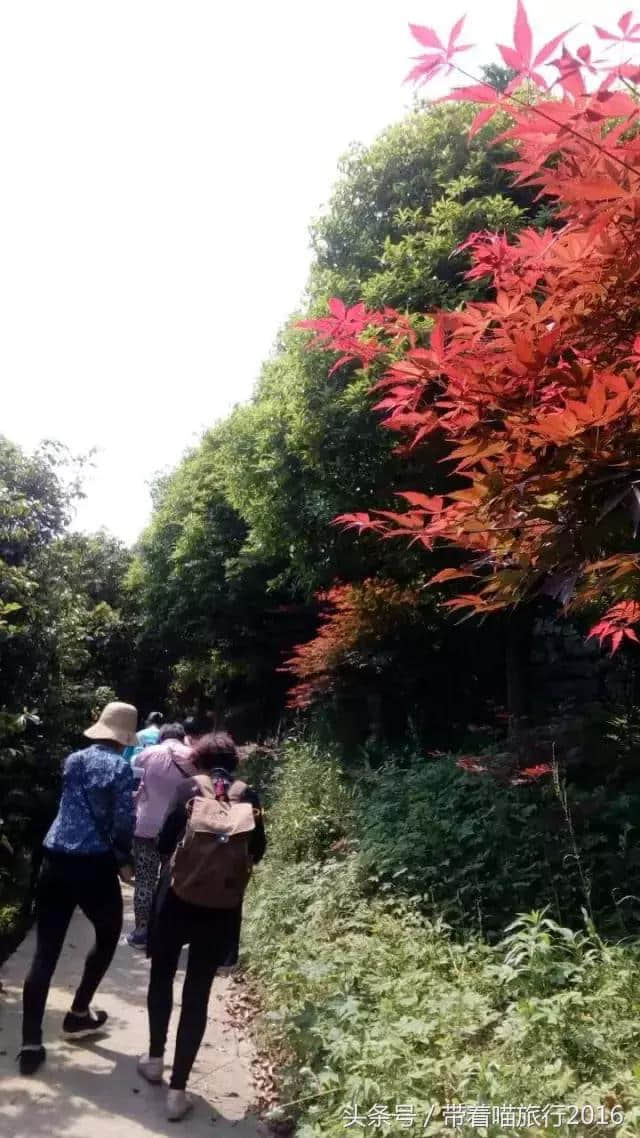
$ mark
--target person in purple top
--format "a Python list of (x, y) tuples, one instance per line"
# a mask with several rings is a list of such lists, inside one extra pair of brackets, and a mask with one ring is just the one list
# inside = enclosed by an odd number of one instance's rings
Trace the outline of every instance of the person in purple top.
[(133, 847), (135, 874), (134, 903), (135, 929), (126, 938), (131, 947), (145, 948), (147, 943), (147, 928), (160, 865), (160, 857), (157, 846), (157, 838), (167, 813), (171, 810), (179, 785), (190, 781), (196, 770), (190, 762), (190, 748), (184, 744), (185, 729), (179, 724), (171, 724), (161, 728), (158, 743), (147, 747), (133, 759), (133, 774), (140, 779), (136, 797), (136, 823)]

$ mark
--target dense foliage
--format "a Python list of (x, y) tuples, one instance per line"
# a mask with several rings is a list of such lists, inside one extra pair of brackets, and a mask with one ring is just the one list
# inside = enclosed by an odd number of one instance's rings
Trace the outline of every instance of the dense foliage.
[(292, 621), (299, 631), (299, 615), (286, 609), (283, 595), (276, 589), (270, 593), (269, 581), (275, 572), (274, 562), (247, 549), (248, 525), (225, 497), (220, 468), (220, 431), (213, 430), (170, 478), (156, 487), (153, 525), (141, 538), (128, 581), (140, 604), (142, 622), (137, 648), (140, 687), (150, 693), (148, 702), (212, 710), (219, 715), (224, 711), (227, 723), (241, 737), (250, 737), (269, 717), (269, 707), (282, 705), (284, 684), (277, 671), (285, 644), (281, 625)]
[[(611, 797), (601, 816), (593, 810), (578, 821), (582, 800), (570, 787), (569, 806), (578, 846), (574, 847), (562, 804), (549, 785), (490, 789), (460, 770), (449, 756), (429, 762), (422, 753), (394, 761), (374, 774), (361, 767), (351, 779), (334, 759), (308, 744), (292, 744), (271, 782), (269, 819), (273, 845), (248, 900), (247, 966), (263, 997), (262, 1038), (279, 1063), (281, 1114), (296, 1120), (299, 1138), (341, 1135), (356, 1105), (361, 1122), (350, 1129), (370, 1128), (378, 1106), (387, 1106), (385, 1133), (404, 1132), (395, 1106), (414, 1105), (420, 1130), (433, 1104), (573, 1104), (625, 1111), (626, 1119), (617, 1134), (636, 1135), (640, 1110), (637, 1075), (638, 947), (607, 942), (599, 911), (592, 924), (573, 852), (576, 847), (586, 880), (599, 883), (614, 936), (620, 936), (623, 889), (637, 886), (636, 841), (625, 796)], [(589, 1129), (579, 1114), (572, 1120), (530, 1118), (530, 1134), (605, 1134), (606, 1126)], [(506, 1117), (489, 1124), (488, 1134), (514, 1135), (523, 1129)], [(426, 1133), (442, 1133), (445, 1120), (436, 1112)], [(626, 847), (630, 859), (623, 869), (619, 852)], [(459, 1132), (477, 1133), (469, 1119)], [(606, 891), (616, 882), (618, 904)]]
[(131, 650), (135, 617), (131, 602), (124, 593), (124, 580), (132, 557), (122, 544), (104, 533), (88, 536), (64, 533), (78, 489), (74, 466), (61, 448), (49, 445), (30, 456), (0, 437), (0, 582), (3, 610), (0, 625), (0, 673), (2, 677), (0, 723), (0, 930), (13, 924), (34, 867), (29, 857), (38, 847), (55, 807), (60, 761), (99, 706), (115, 693), (125, 698), (135, 684)]
[[(319, 314), (335, 290), (412, 310), (428, 303), (449, 305), (482, 294), (483, 284), (462, 277), (469, 260), (460, 245), (477, 227), (500, 226), (512, 234), (538, 211), (527, 188), (513, 190), (510, 177), (493, 159), (489, 144), (498, 127), (469, 138), (472, 109), (462, 106), (420, 107), (366, 148), (354, 147), (341, 163), (340, 176), (328, 208), (312, 227), (314, 258), (303, 308), (282, 332), (272, 358), (265, 363), (253, 399), (211, 429), (175, 472), (155, 483), (153, 520), (132, 556), (108, 535), (71, 535), (66, 530), (82, 474), (54, 444), (29, 457), (4, 440), (0, 451), (0, 667), (3, 679), (0, 730), (0, 811), (4, 841), (0, 857), (5, 906), (24, 894), (31, 849), (37, 849), (55, 801), (60, 760), (98, 704), (114, 693), (147, 709), (158, 704), (177, 712), (206, 707), (244, 740), (279, 728), (292, 678), (283, 668), (332, 606), (317, 595), (420, 595), (411, 614), (392, 620), (385, 604), (364, 605), (370, 615), (347, 636), (338, 629), (337, 673), (326, 685), (320, 673), (314, 695), (324, 695), (327, 731), (340, 738), (346, 751), (368, 734), (399, 738), (410, 729), (448, 744), (467, 716), (483, 717), (489, 696), (497, 708), (503, 700), (502, 636), (452, 638), (426, 592), (421, 554), (369, 541), (357, 544), (329, 524), (333, 517), (361, 502), (392, 505), (408, 466), (378, 427), (367, 378), (353, 368), (331, 375), (323, 352), (309, 352), (295, 319)], [(457, 682), (459, 650), (467, 656), (468, 673), (462, 701)], [(415, 478), (424, 476), (424, 460), (416, 457)], [(497, 147), (505, 160), (513, 153), (509, 143)]]
[[(638, 1133), (637, 945), (606, 940), (638, 932), (637, 781), (633, 724), (623, 719), (576, 747), (559, 746), (553, 722), (522, 740), (532, 749), (526, 766), (511, 750), (498, 754), (494, 739), (455, 759), (421, 750), (337, 762), (301, 742), (292, 746), (271, 787), (273, 847), (252, 899), (248, 964), (266, 1008), (261, 1030), (280, 1062), (282, 1114), (303, 1138), (376, 1128), (397, 1135), (417, 1122), (422, 1132), (496, 1133), (605, 1134), (611, 1122), (622, 1135)], [(588, 46), (556, 58), (560, 92), (551, 99), (539, 70), (562, 47), (564, 34), (534, 53), (526, 12), (518, 0), (514, 46), (500, 49), (514, 76), (498, 91), (484, 83), (457, 95), (483, 103), (474, 130), (508, 110), (511, 122), (503, 139), (516, 145), (515, 175), (556, 204), (551, 229), (476, 233), (464, 246), (473, 259), (466, 281), (490, 286), (490, 294), (452, 310), (445, 300), (429, 325), (348, 281), (324, 310), (300, 322), (316, 333), (312, 347), (333, 350), (331, 375), (367, 374), (375, 384), (387, 427), (403, 440), (398, 456), (408, 462), (403, 514), (384, 501), (341, 519), (360, 532), (407, 539), (425, 551), (434, 584), (471, 579), (448, 606), (486, 613), (541, 596), (583, 606), (615, 603), (592, 630), (615, 650), (640, 619), (637, 578), (637, 361), (637, 100), (619, 84), (638, 81), (640, 72), (628, 63), (602, 64)], [(354, 644), (375, 645), (375, 602), (398, 624), (395, 601), (408, 617), (416, 611), (416, 592), (377, 581), (337, 586), (322, 595), (326, 609), (315, 639), (297, 647), (288, 665), (298, 681), (290, 698), (300, 706), (332, 690), (358, 659)], [(427, 52), (412, 73), (418, 79), (454, 69), (463, 21), (457, 22), (446, 45), (429, 27), (411, 29)], [(627, 12), (614, 33), (595, 29), (605, 43), (636, 44), (640, 30)], [(531, 1103), (531, 1116), (492, 1116), (491, 1106)], [(463, 551), (443, 569), (433, 563), (440, 543)], [(553, 1115), (552, 1103), (576, 1103), (576, 1114)], [(444, 452), (451, 464), (445, 483), (435, 464)], [(426, 450), (421, 481), (409, 481)]]
[(285, 669), (302, 680), (289, 692), (289, 704), (294, 707), (308, 707), (314, 697), (340, 684), (342, 672), (348, 669), (359, 669), (367, 686), (371, 683), (371, 674), (381, 667), (382, 662), (377, 658), (376, 648), (382, 641), (389, 652), (392, 636), (396, 639), (396, 657), (398, 661), (407, 649), (406, 634), (414, 620), (420, 621), (418, 610), (419, 595), (415, 589), (401, 589), (392, 582), (381, 580), (365, 580), (362, 584), (336, 587), (318, 598), (327, 605), (327, 611), (316, 638), (308, 644), (297, 646)]
[[(637, 103), (633, 85), (640, 77), (638, 65), (612, 56), (599, 58), (588, 44), (569, 52), (564, 32), (534, 53), (526, 11), (518, 0), (514, 46), (499, 49), (516, 74), (502, 93), (485, 83), (457, 88), (448, 98), (482, 104), (471, 133), (508, 111), (509, 125), (500, 138), (514, 146), (517, 158), (507, 164), (518, 185), (533, 186), (553, 207), (560, 227), (522, 230), (514, 237), (497, 227), (476, 231), (462, 246), (472, 258), (466, 281), (489, 283), (492, 297), (451, 311), (435, 309), (428, 347), (406, 329), (402, 312), (331, 303), (329, 316), (305, 322), (320, 343), (340, 353), (340, 359), (385, 366), (377, 384), (386, 427), (406, 439), (408, 453), (434, 436), (439, 451), (444, 440), (451, 472), (445, 494), (425, 478), (419, 492), (403, 493), (410, 510), (347, 514), (346, 524), (386, 536), (402, 534), (430, 552), (440, 542), (462, 549), (469, 558), (433, 576), (433, 583), (464, 579), (463, 590), (445, 604), (484, 614), (544, 593), (576, 607), (595, 602), (605, 614), (592, 631), (616, 650), (625, 638), (638, 641), (633, 625), (640, 620), (638, 557), (634, 546), (638, 528), (639, 331), (636, 289), (640, 268)], [(432, 28), (413, 27), (414, 37), (429, 49), (410, 74), (418, 82), (456, 70), (461, 21), (445, 47)], [(595, 28), (599, 39), (627, 47), (639, 41), (628, 12), (614, 34)], [(549, 63), (558, 71), (553, 89), (540, 69)]]
[[(486, 69), (485, 80), (437, 106), (420, 107), (368, 147), (351, 149), (327, 211), (312, 227), (314, 258), (304, 302), (263, 367), (253, 398), (210, 429), (174, 472), (155, 482), (153, 519), (132, 554), (107, 534), (73, 535), (66, 529), (77, 490), (62, 450), (48, 446), (30, 457), (0, 438), (0, 933), (15, 922), (57, 794), (60, 760), (98, 707), (113, 695), (168, 711), (210, 710), (242, 740), (274, 732), (303, 713), (280, 761), (257, 750), (246, 775), (266, 792), (270, 853), (255, 876), (247, 906), (246, 966), (262, 1004), (262, 1037), (278, 1064), (282, 1114), (296, 1122), (298, 1138), (331, 1138), (365, 1124), (398, 1135), (414, 1109), (425, 1135), (444, 1132), (435, 1104), (532, 1104), (531, 1119), (486, 1122), (487, 1134), (605, 1134), (605, 1122), (590, 1126), (588, 1110), (626, 1112), (619, 1135), (639, 1133), (638, 1047), (640, 880), (637, 675), (619, 665), (624, 714), (601, 708), (600, 731), (558, 714), (505, 742), (505, 703), (517, 704), (520, 656), (530, 658), (533, 615), (570, 603), (603, 607), (593, 633), (616, 649), (640, 619), (636, 534), (640, 517), (637, 443), (640, 339), (634, 288), (640, 270), (637, 100), (624, 86), (640, 77), (630, 64), (603, 67), (587, 46), (555, 58), (559, 86), (550, 96), (539, 70), (561, 49), (563, 35), (534, 53), (526, 13), (518, 2), (514, 46), (500, 49), (509, 71)], [(462, 21), (444, 44), (431, 28), (412, 29), (426, 52), (413, 73), (418, 80), (454, 68)], [(452, 624), (432, 588), (463, 579), (474, 583), (444, 607), (499, 614), (481, 626)], [(596, 29), (603, 42), (637, 43), (640, 30), (626, 14), (615, 33)], [(588, 1113), (550, 1123), (544, 1104), (572, 1103)], [(573, 679), (601, 664), (595, 643), (589, 659), (573, 653)]]
[[(294, 318), (281, 334), (272, 358), (265, 363), (253, 398), (212, 429), (173, 475), (158, 484), (153, 521), (140, 543), (132, 580), (140, 592), (145, 623), (139, 645), (148, 690), (168, 691), (180, 708), (203, 702), (233, 716), (233, 725), (252, 734), (275, 726), (284, 706), (287, 680), (277, 669), (312, 633), (318, 605), (316, 596), (337, 585), (348, 587), (379, 578), (410, 591), (424, 570), (419, 553), (369, 541), (357, 544), (330, 524), (333, 517), (361, 503), (394, 505), (394, 493), (406, 484), (407, 460), (395, 454), (392, 440), (379, 431), (368, 379), (353, 367), (331, 375), (323, 352), (309, 352)], [(322, 310), (333, 290), (413, 310), (426, 303), (453, 304), (483, 293), (483, 283), (463, 279), (469, 256), (460, 246), (477, 227), (499, 226), (511, 235), (539, 210), (526, 187), (514, 190), (488, 145), (498, 126), (469, 138), (472, 109), (464, 106), (420, 107), (366, 148), (354, 147), (341, 163), (340, 178), (325, 214), (312, 225), (314, 256), (305, 303), (309, 319)], [(362, 676), (357, 669), (343, 669), (341, 688), (365, 726), (394, 671), (395, 649), (380, 626), (377, 642), (378, 671), (371, 678), (371, 699), (362, 699)], [(414, 675), (429, 653), (414, 637), (416, 656), (407, 646), (407, 689), (393, 696), (406, 718), (414, 701)], [(411, 478), (439, 477), (438, 460), (416, 455)], [(431, 611), (427, 641), (442, 644), (445, 621)], [(505, 160), (514, 153), (508, 143), (496, 148)], [(371, 640), (353, 648), (364, 660)], [(495, 672), (503, 648), (498, 637)]]

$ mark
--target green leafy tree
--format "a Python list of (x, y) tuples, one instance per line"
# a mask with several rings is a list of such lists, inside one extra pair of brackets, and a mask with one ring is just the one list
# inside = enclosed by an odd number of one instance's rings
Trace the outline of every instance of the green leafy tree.
[(0, 834), (4, 839), (0, 861), (0, 913), (13, 898), (20, 902), (28, 882), (30, 853), (38, 847), (55, 805), (61, 759), (99, 706), (128, 684), (133, 687), (131, 622), (125, 612), (124, 583), (130, 557), (123, 545), (104, 533), (89, 537), (65, 532), (79, 488), (80, 465), (61, 447), (49, 443), (30, 456), (4, 438), (0, 438), (0, 675), (2, 682), (0, 705)]
[[(308, 596), (316, 589), (328, 587), (335, 577), (353, 581), (375, 573), (408, 575), (412, 559), (375, 551), (371, 542), (355, 550), (330, 524), (334, 517), (357, 504), (383, 498), (390, 508), (396, 491), (407, 486), (407, 462), (397, 460), (394, 437), (381, 438), (368, 380), (354, 366), (328, 376), (326, 359), (305, 349), (305, 340), (290, 324), (281, 337), (274, 357), (265, 364), (252, 401), (236, 410), (220, 432), (224, 492), (249, 527), (248, 548), (284, 564), (286, 585)], [(489, 141), (498, 130), (497, 125), (469, 139), (472, 111), (467, 106), (422, 107), (384, 132), (369, 148), (354, 147), (339, 166), (341, 175), (326, 213), (311, 227), (315, 256), (308, 287), (309, 314), (325, 311), (328, 297), (339, 294), (346, 302), (362, 299), (376, 305), (398, 305), (412, 313), (424, 304), (456, 305), (470, 295), (482, 294), (483, 282), (464, 282), (467, 255), (458, 248), (471, 232), (494, 226), (512, 234), (533, 209), (529, 191), (512, 189), (499, 163), (511, 156), (506, 145), (490, 154)], [(416, 454), (409, 466), (413, 477), (424, 476), (424, 459)], [(430, 460), (429, 479), (439, 478), (437, 458)]]
[(311, 271), (310, 290), (311, 300), (325, 306), (328, 296), (341, 296), (348, 305), (363, 300), (372, 305), (387, 304), (416, 311), (436, 305), (458, 305), (469, 287), (462, 279), (468, 259), (455, 249), (474, 231), (496, 226), (512, 233), (534, 206), (530, 191), (515, 188), (500, 164), (513, 156), (507, 145), (491, 149), (489, 142), (499, 132), (496, 125), (469, 138), (473, 111), (465, 105), (419, 106), (406, 119), (386, 129), (370, 147), (355, 144), (340, 163), (340, 177), (326, 213), (312, 225), (312, 242), (317, 257)]
[[(340, 177), (326, 212), (311, 227), (315, 254), (304, 309), (284, 328), (272, 357), (265, 363), (253, 397), (207, 434), (172, 477), (158, 485), (153, 522), (141, 541), (135, 573), (146, 623), (140, 646), (147, 660), (147, 685), (171, 684), (175, 700), (226, 706), (240, 701), (249, 687), (276, 692), (265, 680), (309, 629), (317, 590), (378, 577), (409, 585), (425, 567), (416, 553), (366, 537), (358, 544), (331, 524), (333, 517), (363, 504), (394, 506), (397, 494), (411, 483), (438, 486), (444, 474), (434, 454), (427, 469), (419, 452), (399, 458), (394, 437), (379, 430), (370, 379), (353, 365), (330, 375), (325, 354), (307, 350), (305, 337), (295, 326), (298, 316), (320, 313), (332, 294), (413, 311), (428, 304), (454, 305), (483, 292), (483, 282), (464, 282), (467, 257), (458, 247), (473, 231), (491, 226), (513, 233), (533, 211), (528, 190), (514, 192), (487, 145), (498, 124), (469, 140), (470, 111), (463, 107), (422, 107), (383, 133), (369, 148), (354, 147), (340, 165)], [(497, 159), (510, 157), (507, 147), (501, 147)], [(279, 699), (269, 699), (272, 717)]]
[(238, 734), (254, 731), (268, 718), (270, 706), (282, 704), (284, 683), (276, 670), (289, 639), (282, 643), (282, 626), (294, 622), (295, 634), (300, 631), (299, 612), (286, 604), (287, 594), (269, 585), (281, 566), (247, 548), (248, 526), (224, 495), (220, 471), (220, 432), (212, 430), (173, 474), (156, 486), (154, 518), (139, 542), (136, 559), (129, 575), (129, 585), (138, 599), (142, 615), (138, 643), (142, 672), (139, 681), (156, 698), (168, 696), (173, 707), (182, 712), (191, 708), (212, 709), (227, 719), (230, 704), (241, 717), (236, 729)]

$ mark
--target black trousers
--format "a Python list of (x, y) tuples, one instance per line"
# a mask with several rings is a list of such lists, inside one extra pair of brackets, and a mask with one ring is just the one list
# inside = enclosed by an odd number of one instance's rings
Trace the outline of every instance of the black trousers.
[(82, 977), (73, 1001), (73, 1010), (86, 1010), (110, 964), (117, 946), (122, 927), (122, 898), (116, 865), (111, 855), (87, 855), (53, 854), (45, 852), (36, 890), (36, 952), (23, 988), (23, 1045), (36, 1045), (42, 1043), (42, 1022), (50, 985), (73, 913), (78, 906), (94, 926), (96, 941), (86, 960)]
[(174, 1089), (185, 1089), (206, 1028), (210, 992), (217, 968), (230, 959), (230, 946), (234, 947), (239, 931), (241, 915), (239, 910), (206, 910), (182, 901), (169, 889), (164, 895), (157, 908), (150, 941), (151, 969), (148, 997), (150, 1040), (149, 1056), (159, 1058), (164, 1054), (173, 1002), (173, 984), (182, 948), (187, 943), (189, 947), (170, 1086)]

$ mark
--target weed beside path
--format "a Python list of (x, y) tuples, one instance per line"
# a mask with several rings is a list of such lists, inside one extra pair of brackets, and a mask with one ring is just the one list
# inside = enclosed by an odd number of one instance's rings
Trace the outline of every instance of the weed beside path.
[[(545, 1136), (596, 1138), (615, 1133), (621, 1138), (640, 1135), (640, 945), (635, 939), (608, 943), (582, 921), (569, 928), (543, 909), (522, 915), (505, 907), (502, 929), (490, 942), (477, 932), (452, 927), (406, 888), (406, 860), (414, 859), (414, 890), (427, 870), (445, 886), (449, 869), (441, 852), (447, 845), (455, 853), (455, 827), (461, 828), (459, 863), (479, 828), (473, 814), (478, 804), (473, 791), (463, 800), (453, 776), (445, 781), (456, 790), (447, 798), (430, 769), (371, 774), (355, 810), (349, 781), (331, 757), (304, 743), (290, 746), (270, 791), (267, 815), (272, 847), (246, 898), (245, 963), (262, 996), (260, 1045), (279, 1062), (279, 1097), (294, 1125), (296, 1138), (342, 1138), (346, 1135), (450, 1134), (445, 1107), (534, 1107), (531, 1121), (501, 1119), (480, 1129), (457, 1118), (454, 1132), (466, 1138), (541, 1138)], [(499, 872), (506, 897), (508, 847), (485, 817), (484, 841)], [(386, 851), (389, 865), (373, 880), (371, 829), (375, 819), (378, 867)], [(486, 857), (474, 866), (486, 895), (491, 888)], [(535, 866), (535, 850), (530, 863), (542, 890), (545, 864)], [(562, 1118), (542, 1110), (559, 1104), (567, 1109)], [(599, 1125), (598, 1119), (617, 1121), (624, 1114), (621, 1126)], [(522, 865), (527, 854), (525, 831), (521, 831)], [(422, 850), (429, 856), (425, 870), (418, 860)]]

